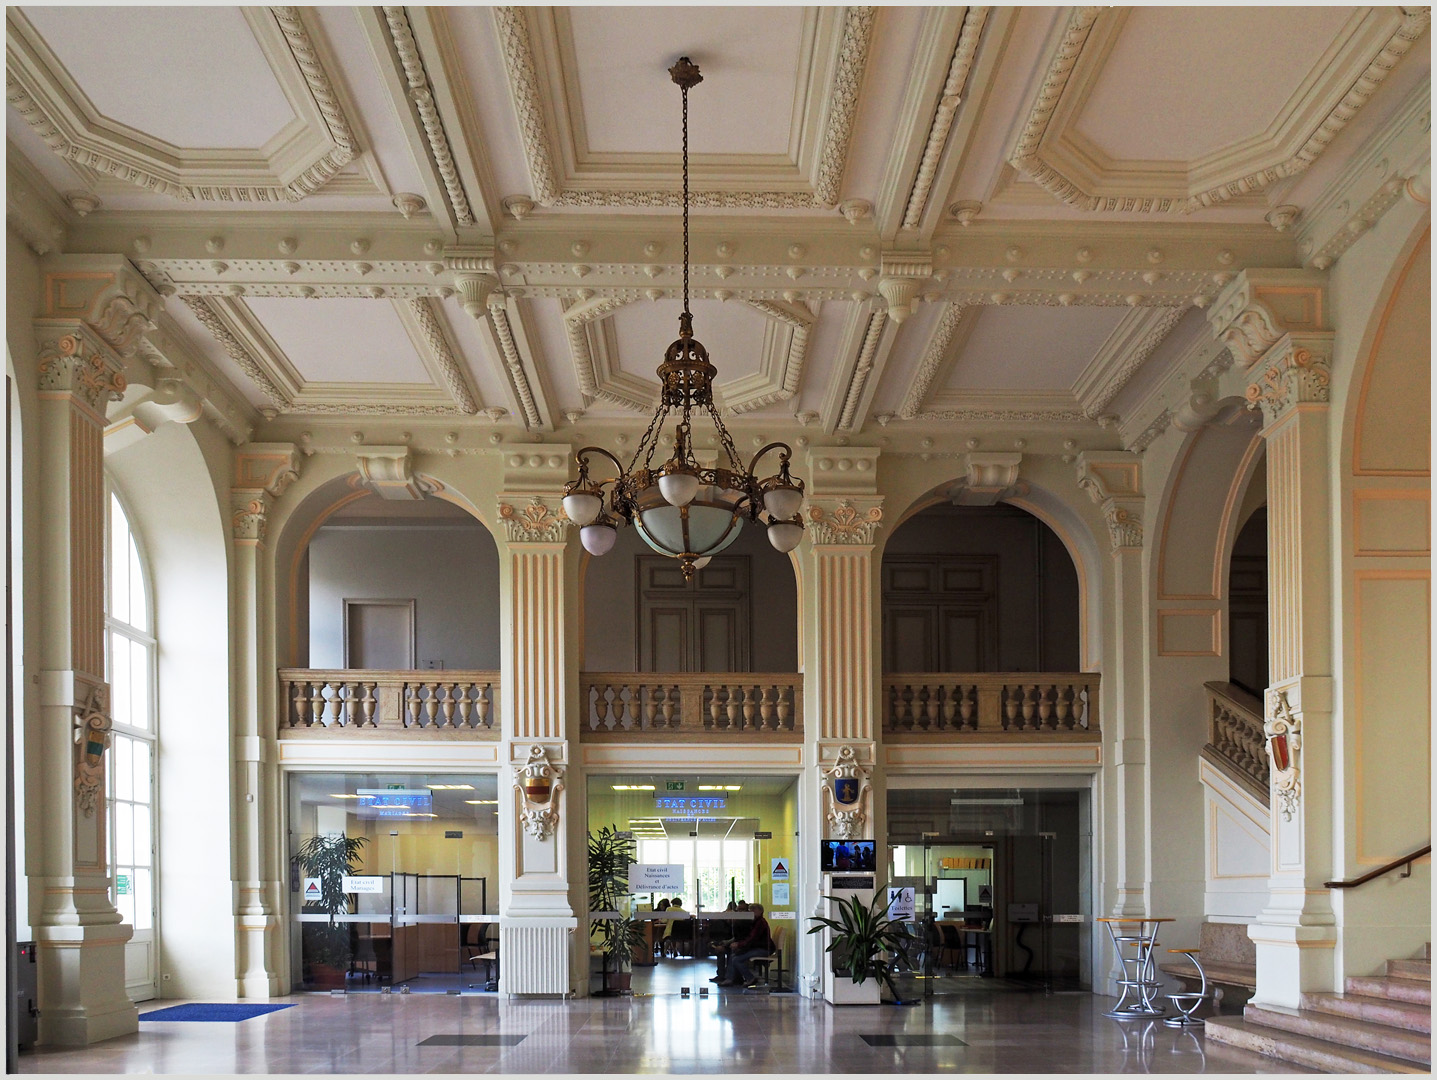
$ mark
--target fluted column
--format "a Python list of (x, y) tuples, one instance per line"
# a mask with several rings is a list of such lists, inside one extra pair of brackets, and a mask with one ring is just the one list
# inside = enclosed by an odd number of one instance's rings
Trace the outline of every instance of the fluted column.
[(266, 623), (271, 584), (265, 552), (268, 516), (275, 501), (299, 475), (301, 456), (293, 444), (248, 444), (237, 454), (231, 498), (231, 526), (234, 542), (234, 634), (233, 821), (236, 952), (236, 993), (242, 997), (267, 997), (278, 992), (289, 949), (279, 919), (283, 852), (277, 851), (278, 829), (265, 829), (266, 822), (279, 822), (282, 797), (274, 751), (275, 727), (273, 673), (262, 669), (261, 661), (271, 629)]
[(1262, 410), (1267, 451), (1269, 624), (1269, 685), (1265, 694), (1265, 731), (1270, 764), (1271, 866), (1268, 903), (1248, 932), (1257, 947), (1257, 1002), (1297, 1008), (1302, 992), (1334, 990), (1335, 914), (1323, 882), (1332, 876), (1334, 784), (1331, 495), (1328, 388), (1333, 334), (1322, 325), (1325, 296), (1320, 275), (1260, 270), (1239, 276), (1216, 300), (1211, 321), (1248, 378), (1248, 406)]
[(571, 759), (568, 732), (569, 703), (575, 689), (577, 672), (571, 669), (568, 622), (572, 616), (566, 556), (567, 524), (555, 500), (535, 495), (507, 493), (500, 496), (498, 514), (506, 540), (501, 587), (503, 694), (504, 767), (498, 781), (501, 878), (501, 993), (563, 995), (573, 988), (571, 969), (578, 952), (573, 939), (578, 924), (571, 895), (570, 842), (583, 835), (583, 803), (572, 801), (565, 785)]
[(1111, 915), (1150, 915), (1151, 843), (1152, 826), (1148, 793), (1151, 750), (1145, 690), (1146, 605), (1143, 588), (1144, 503), (1140, 460), (1131, 452), (1096, 452), (1081, 453), (1077, 463), (1078, 483), (1100, 507), (1108, 530), (1111, 555), (1111, 583), (1104, 612), (1104, 711), (1102, 728), (1109, 762), (1109, 790), (1114, 804), (1106, 816), (1106, 833), (1112, 845), (1115, 895), (1110, 911)]
[(27, 557), (38, 560), (39, 603), (32, 607), (40, 622), (38, 662), (26, 669), (35, 673), (40, 731), (32, 743), (41, 758), (30, 775), (40, 779), (31, 797), (42, 850), (30, 865), (38, 870), (38, 894), (31, 919), (38, 947), (40, 1042), (52, 1045), (81, 1045), (137, 1030), (137, 1012), (125, 992), (124, 947), (131, 934), (109, 899), (104, 766), (111, 725), (109, 690), (105, 678), (104, 602), (105, 496), (103, 433), (108, 405), (124, 394), (124, 359), (148, 327), (147, 305), (157, 300), (132, 273), (67, 270), (64, 260), (54, 260), (45, 271), (45, 308), (34, 324), (39, 355), (29, 369), (38, 380), (37, 439), (37, 546)]

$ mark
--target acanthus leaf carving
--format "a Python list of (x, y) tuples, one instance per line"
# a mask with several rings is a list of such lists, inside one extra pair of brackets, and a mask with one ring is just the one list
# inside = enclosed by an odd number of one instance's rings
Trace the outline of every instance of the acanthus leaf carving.
[(104, 783), (105, 752), (111, 742), (112, 720), (109, 714), (107, 688), (102, 682), (91, 685), (84, 702), (75, 707), (73, 738), (77, 747), (74, 783), (76, 805), (85, 817), (94, 817)]
[(1300, 758), (1302, 730), (1301, 717), (1292, 710), (1288, 697), (1288, 691), (1268, 689), (1267, 693), (1266, 712), (1263, 728), (1270, 765), (1269, 774), (1271, 789), (1277, 797), (1280, 812), (1286, 821), (1293, 820), (1299, 805), (1301, 793)]
[(38, 366), (39, 388), (42, 392), (71, 394), (83, 401), (91, 410), (103, 416), (109, 402), (121, 400), (127, 387), (126, 378), (113, 358), (108, 356), (81, 332), (63, 334), (42, 344)]
[(1274, 352), (1264, 367), (1257, 381), (1247, 386), (1246, 397), (1249, 409), (1261, 409), (1266, 422), (1270, 423), (1298, 404), (1327, 403), (1329, 399), (1330, 368), (1328, 358), (1299, 345), (1289, 343), (1287, 347)]
[(871, 799), (870, 769), (863, 763), (852, 745), (841, 745), (833, 763), (826, 767), (820, 766), (824, 777), (823, 796), (826, 837), (843, 840), (864, 838), (868, 831), (868, 812)]
[(530, 745), (525, 761), (513, 769), (515, 787), (520, 803), (518, 818), (524, 831), (539, 841), (547, 841), (557, 830), (560, 819), (559, 808), (560, 796), (564, 788), (564, 768), (550, 759), (549, 752), (542, 744)]
[(501, 501), (498, 508), (499, 517), (510, 543), (563, 543), (566, 537), (564, 532), (571, 523), (561, 508), (556, 512), (549, 507), (543, 497), (534, 495), (528, 504), (517, 508), (510, 503)]
[(806, 533), (811, 543), (817, 545), (872, 545), (875, 533), (884, 518), (880, 500), (859, 500), (866, 505), (858, 506), (852, 499), (844, 498), (833, 502), (810, 499), (808, 509), (809, 527)]

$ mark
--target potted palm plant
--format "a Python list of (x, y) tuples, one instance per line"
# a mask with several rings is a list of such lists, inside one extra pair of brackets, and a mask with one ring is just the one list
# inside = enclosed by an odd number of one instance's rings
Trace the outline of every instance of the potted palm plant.
[(641, 927), (629, 917), (628, 871), (635, 855), (632, 837), (608, 825), (588, 834), (588, 879), (591, 934), (597, 935), (602, 961), (603, 994), (622, 993), (630, 988), (633, 950), (643, 942)]
[(348, 837), (340, 832), (309, 837), (294, 855), (293, 861), (302, 875), (319, 879), (320, 898), (304, 903), (303, 914), (327, 914), (329, 923), (305, 922), (302, 928), (302, 955), (308, 967), (308, 983), (320, 988), (343, 988), (352, 956), (349, 925), (335, 922), (335, 916), (348, 911), (349, 899), (343, 888), (344, 877), (353, 875), (361, 863), (361, 848), (368, 842), (366, 837)]
[(903, 923), (887, 918), (887, 889), (879, 887), (867, 903), (860, 896), (828, 897), (830, 916), (810, 916), (809, 934), (828, 932), (829, 938), (824, 952), (832, 956), (830, 977), (825, 980), (826, 999), (832, 1004), (878, 1004), (882, 987), (886, 987), (896, 1002), (900, 1000), (893, 978), (893, 957), (907, 961), (907, 949), (911, 940)]

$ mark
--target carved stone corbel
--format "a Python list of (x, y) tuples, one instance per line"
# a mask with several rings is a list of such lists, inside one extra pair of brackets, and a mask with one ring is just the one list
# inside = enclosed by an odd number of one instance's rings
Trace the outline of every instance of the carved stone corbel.
[(299, 476), (302, 459), (301, 453), (296, 445), (284, 443), (251, 443), (236, 455), (235, 482), (231, 492), (231, 521), (235, 540), (261, 544), (266, 538), (268, 514), (274, 503)]
[(1143, 498), (1141, 482), (1141, 463), (1134, 454), (1126, 452), (1094, 451), (1080, 454), (1077, 462), (1078, 484), (1101, 509), (1109, 531), (1111, 551), (1141, 549), (1143, 545)]
[(515, 786), (520, 799), (519, 820), (524, 831), (539, 841), (547, 840), (557, 829), (559, 822), (559, 799), (563, 789), (564, 768), (550, 761), (546, 750), (541, 744), (532, 744), (529, 749), (526, 761), (514, 768)]
[(437, 489), (437, 484), (413, 472), (412, 456), (409, 446), (364, 446), (355, 456), (360, 481), (385, 500), (413, 501), (422, 499)]
[(1026, 487), (1019, 482), (1019, 470), (1022, 458), (1020, 453), (989, 453), (971, 452), (966, 457), (964, 478), (950, 488), (949, 497), (955, 504), (973, 506), (990, 506)]
[(870, 770), (862, 764), (852, 746), (844, 745), (839, 748), (837, 757), (833, 764), (822, 770), (826, 781), (823, 786), (824, 815), (826, 826), (825, 838), (846, 840), (864, 838), (869, 830), (868, 810), (871, 800)]
[(1286, 690), (1269, 689), (1267, 693), (1266, 718), (1263, 727), (1270, 764), (1270, 785), (1277, 798), (1280, 811), (1285, 821), (1291, 821), (1296, 814), (1301, 794), (1300, 761), (1301, 741), (1301, 719), (1291, 708)]
[(84, 702), (75, 707), (73, 738), (77, 747), (74, 784), (77, 806), (85, 817), (95, 816), (104, 776), (104, 754), (111, 741), (112, 720), (108, 713), (107, 688), (103, 683), (93, 684)]

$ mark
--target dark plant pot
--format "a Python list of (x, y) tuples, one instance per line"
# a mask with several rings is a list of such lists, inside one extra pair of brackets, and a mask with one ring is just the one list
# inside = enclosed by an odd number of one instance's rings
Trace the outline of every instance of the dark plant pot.
[(615, 971), (609, 973), (609, 988), (616, 991), (623, 992), (630, 992), (632, 987), (632, 971)]
[(309, 984), (312, 988), (321, 990), (342, 989), (346, 987), (346, 973), (344, 969), (325, 964), (311, 964)]

